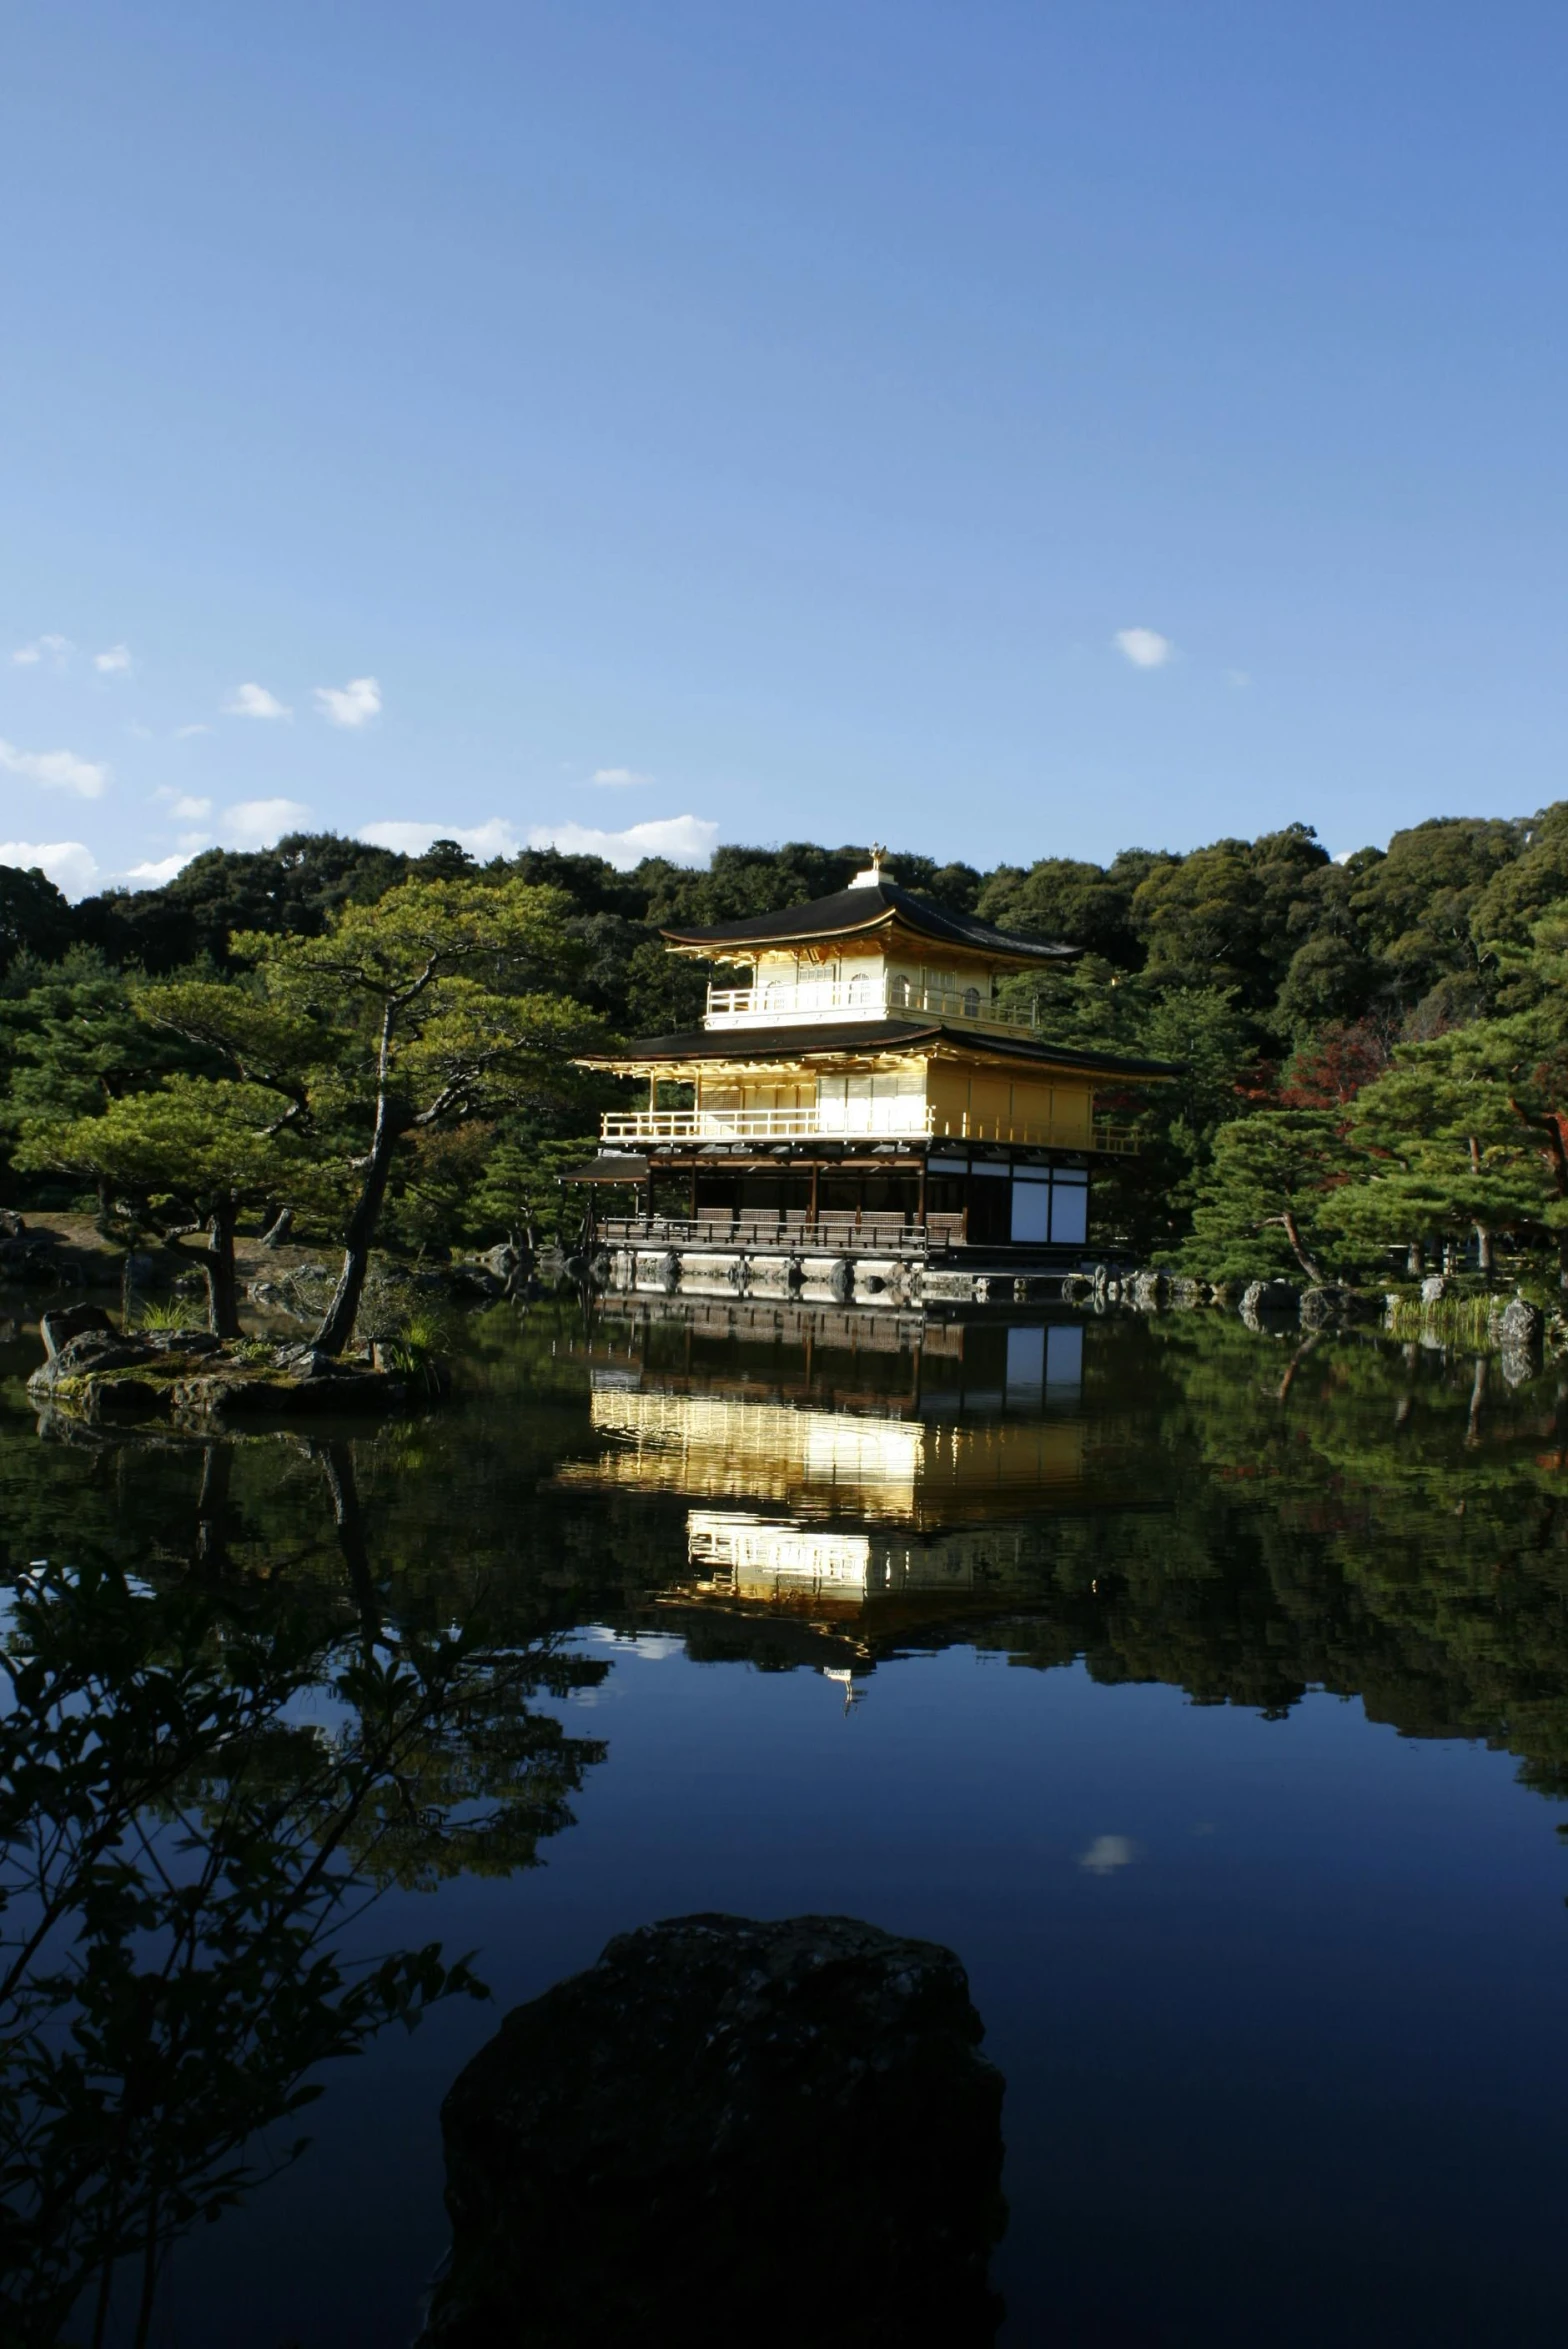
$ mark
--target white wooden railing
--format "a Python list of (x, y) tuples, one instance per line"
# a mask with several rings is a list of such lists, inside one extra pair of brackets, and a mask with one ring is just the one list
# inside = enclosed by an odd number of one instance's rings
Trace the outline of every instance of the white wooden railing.
[(1006, 1006), (989, 998), (977, 987), (947, 990), (921, 986), (895, 976), (889, 981), (880, 973), (835, 980), (773, 981), (742, 988), (708, 988), (705, 1026), (723, 1028), (806, 1023), (849, 1016), (873, 1018), (922, 1014), (978, 1024), (1032, 1030), (1036, 1024), (1034, 1006)]
[(919, 1138), (933, 1133), (932, 1111), (922, 1099), (894, 1100), (865, 1105), (861, 1115), (853, 1104), (847, 1118), (841, 1106), (835, 1112), (839, 1122), (826, 1123), (817, 1105), (793, 1108), (648, 1110), (604, 1113), (602, 1139), (616, 1142), (682, 1140), (785, 1140), (831, 1136), (841, 1138), (871, 1134)]
[(850, 1140), (882, 1138), (991, 1141), (1121, 1155), (1135, 1155), (1140, 1145), (1133, 1129), (1097, 1118), (1090, 1131), (1082, 1120), (1018, 1122), (971, 1117), (968, 1113), (939, 1119), (931, 1105), (917, 1099), (896, 1099), (863, 1105), (833, 1104), (830, 1123), (817, 1106), (782, 1109), (690, 1109), (608, 1112), (602, 1116), (602, 1140), (619, 1145), (687, 1141), (782, 1141), (804, 1139)]

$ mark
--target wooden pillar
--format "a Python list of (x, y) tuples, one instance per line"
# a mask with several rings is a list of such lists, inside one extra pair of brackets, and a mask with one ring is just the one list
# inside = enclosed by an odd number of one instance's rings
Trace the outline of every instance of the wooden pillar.
[(810, 1186), (807, 1221), (810, 1228), (817, 1224), (819, 1213), (820, 1162), (813, 1161), (810, 1170)]
[(928, 1175), (927, 1157), (923, 1153), (918, 1162), (917, 1195), (917, 1211), (916, 1218), (918, 1226), (923, 1232), (927, 1229), (928, 1223), (927, 1191)]
[(689, 1215), (691, 1222), (695, 1223), (698, 1207), (698, 1175), (695, 1160), (691, 1165), (689, 1179)]

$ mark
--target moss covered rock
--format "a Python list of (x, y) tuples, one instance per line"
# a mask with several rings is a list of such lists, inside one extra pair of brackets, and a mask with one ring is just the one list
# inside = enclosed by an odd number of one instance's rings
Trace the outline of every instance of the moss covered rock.
[(200, 1332), (117, 1333), (104, 1324), (66, 1337), (28, 1381), (34, 1401), (85, 1420), (166, 1418), (186, 1424), (220, 1424), (230, 1419), (389, 1411), (441, 1391), (441, 1380), (323, 1356), (300, 1346), (270, 1346), (254, 1340), (222, 1341)]

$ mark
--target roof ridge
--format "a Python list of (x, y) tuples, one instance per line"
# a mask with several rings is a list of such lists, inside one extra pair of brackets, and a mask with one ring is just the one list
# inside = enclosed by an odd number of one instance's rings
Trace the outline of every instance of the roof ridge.
[(686, 946), (763, 945), (807, 939), (852, 935), (883, 926), (890, 917), (902, 917), (913, 930), (938, 942), (994, 950), (1024, 960), (1056, 960), (1077, 954), (1078, 948), (1029, 933), (1004, 931), (976, 916), (954, 912), (896, 883), (879, 879), (875, 882), (721, 924), (692, 927), (660, 924), (660, 935), (672, 943)]

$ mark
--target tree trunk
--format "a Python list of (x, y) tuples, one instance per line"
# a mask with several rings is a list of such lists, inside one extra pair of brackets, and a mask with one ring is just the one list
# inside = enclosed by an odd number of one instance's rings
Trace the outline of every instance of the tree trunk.
[[(1482, 1277), (1490, 1279), (1493, 1269), (1492, 1235), (1489, 1228), (1478, 1221), (1473, 1225), (1477, 1244), (1477, 1270)], [(1482, 1172), (1482, 1162), (1478, 1137), (1472, 1134), (1467, 1140), (1472, 1172), (1479, 1178)]]
[(352, 1446), (342, 1442), (323, 1445), (318, 1454), (324, 1471), (345, 1566), (366, 1641), (374, 1642), (381, 1633), (380, 1606), (364, 1534), (356, 1481)]
[(1564, 1134), (1565, 1112), (1534, 1113), (1526, 1109), (1517, 1098), (1510, 1096), (1510, 1107), (1523, 1125), (1541, 1137), (1553, 1176), (1554, 1188), (1558, 1197), (1568, 1196), (1568, 1146)]
[(276, 1208), (274, 1213), (270, 1208), (264, 1219), (264, 1228), (260, 1245), (271, 1248), (279, 1246), (289, 1239), (292, 1227), (293, 1208), (286, 1204)]
[(1425, 1251), (1422, 1240), (1418, 1238), (1410, 1241), (1408, 1248), (1406, 1270), (1408, 1278), (1419, 1279), (1424, 1277), (1426, 1269)]
[(1485, 1356), (1476, 1356), (1465, 1440), (1467, 1448), (1472, 1448), (1479, 1444), (1482, 1409), (1487, 1383), (1487, 1362)]
[(230, 1339), (241, 1336), (234, 1251), (237, 1205), (232, 1199), (220, 1201), (209, 1219), (206, 1253), (199, 1260), (207, 1281), (209, 1330), (219, 1338)]
[(1277, 1400), (1282, 1404), (1286, 1402), (1300, 1367), (1321, 1344), (1322, 1331), (1312, 1331), (1296, 1351), (1288, 1364), (1277, 1391)]
[(345, 1251), (339, 1281), (313, 1343), (315, 1350), (332, 1357), (340, 1356), (351, 1340), (368, 1268), (370, 1252), (384, 1202), (398, 1131), (382, 1103), (378, 1109), (377, 1127), (360, 1194), (345, 1229)]
[(197, 1511), (195, 1568), (202, 1576), (221, 1576), (228, 1568), (228, 1523), (232, 1449), (226, 1442), (205, 1445)]
[(1280, 1219), (1288, 1241), (1299, 1265), (1314, 1286), (1324, 1286), (1324, 1274), (1306, 1249), (1300, 1235), (1293, 1212), (1287, 1208)]

